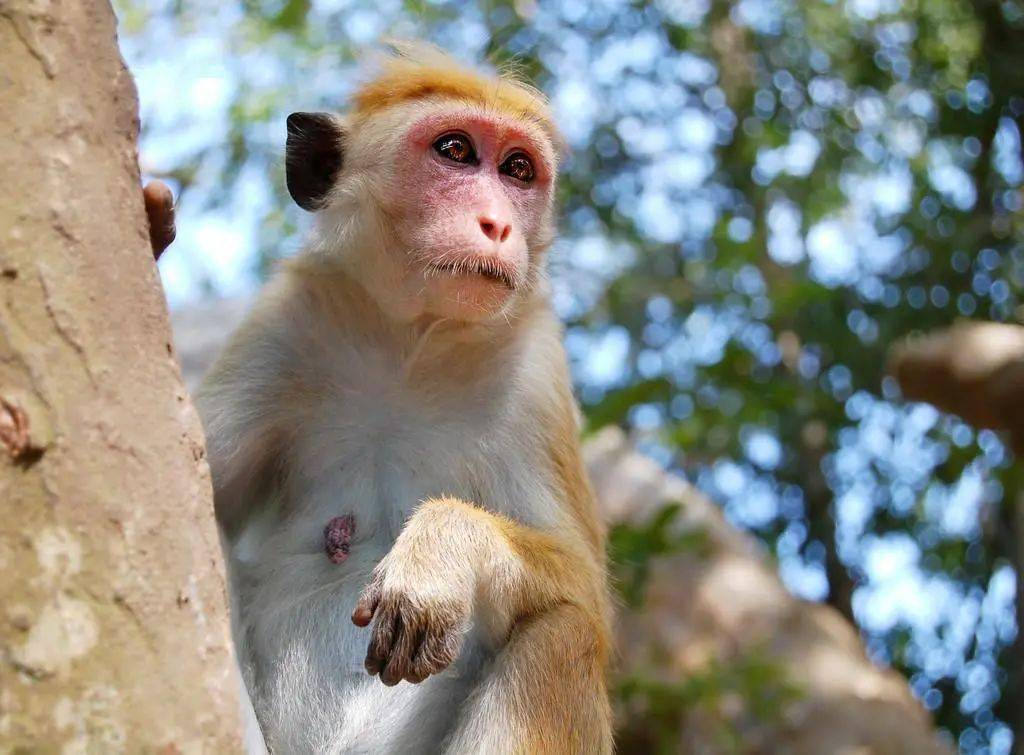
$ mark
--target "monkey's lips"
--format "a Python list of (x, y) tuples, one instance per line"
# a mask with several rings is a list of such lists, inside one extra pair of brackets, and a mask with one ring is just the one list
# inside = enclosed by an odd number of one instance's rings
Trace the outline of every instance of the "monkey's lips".
[(519, 284), (519, 277), (515, 268), (504, 261), (493, 257), (469, 256), (452, 260), (442, 260), (429, 263), (427, 267), (428, 271), (443, 273), (455, 276), (475, 276), (502, 285), (510, 291), (515, 291)]

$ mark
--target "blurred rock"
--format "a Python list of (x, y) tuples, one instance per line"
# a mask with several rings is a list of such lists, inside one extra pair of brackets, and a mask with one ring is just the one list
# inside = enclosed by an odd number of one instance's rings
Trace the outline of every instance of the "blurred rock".
[(1024, 349), (1024, 326), (996, 322), (962, 321), (949, 328), (906, 339), (894, 345), (890, 351), (888, 370), (897, 378), (905, 397), (931, 403), (943, 410), (956, 414), (977, 427), (1009, 430), (1016, 451), (1024, 450)]
[[(681, 530), (697, 528), (706, 534), (706, 548), (657, 558), (651, 572), (644, 603), (640, 609), (619, 608), (617, 633), (620, 650), (618, 676), (650, 676), (668, 682), (706, 673), (712, 667), (728, 674), (730, 664), (743, 664), (756, 657), (796, 689), (796, 694), (768, 714), (754, 715), (748, 700), (732, 706), (724, 697), (720, 706), (698, 706), (682, 713), (677, 752), (714, 754), (729, 750), (722, 744), (721, 731), (728, 730), (743, 743), (737, 750), (744, 753), (920, 755), (950, 752), (939, 740), (925, 711), (910, 693), (906, 680), (898, 673), (875, 666), (867, 658), (857, 632), (832, 608), (796, 599), (786, 590), (759, 544), (727, 523), (718, 508), (688, 483), (633, 450), (620, 431), (609, 428), (587, 441), (584, 452), (598, 496), (610, 523), (647, 521), (666, 502), (684, 504), (676, 524)], [(651, 752), (649, 711), (628, 708), (620, 712), (620, 752)]]

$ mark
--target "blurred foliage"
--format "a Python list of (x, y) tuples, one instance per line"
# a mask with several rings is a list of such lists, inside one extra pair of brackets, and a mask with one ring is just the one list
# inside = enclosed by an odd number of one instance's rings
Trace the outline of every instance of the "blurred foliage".
[[(665, 670), (678, 667), (668, 659), (642, 672), (622, 676), (615, 682), (614, 693), (619, 723), (615, 731), (618, 752), (674, 755), (691, 749), (687, 737), (715, 745), (715, 752), (726, 754), (757, 751), (760, 731), (774, 731), (782, 722), (783, 713), (802, 697), (801, 690), (787, 678), (785, 670), (764, 647), (757, 646), (727, 660), (712, 656), (705, 665), (693, 669), (683, 678), (666, 678)], [(684, 553), (699, 559), (710, 557), (712, 545), (708, 533), (702, 528), (683, 525), (679, 520), (684, 504), (670, 501), (659, 508), (646, 523), (637, 524), (619, 523), (610, 529), (608, 541), (609, 567), (613, 584), (626, 609), (642, 612), (650, 570), (658, 558)], [(650, 646), (645, 652), (658, 657), (663, 651)], [(700, 734), (691, 729), (699, 720)]]
[(786, 679), (783, 671), (765, 649), (755, 649), (725, 663), (714, 660), (706, 667), (680, 680), (662, 681), (654, 668), (647, 673), (620, 680), (616, 692), (625, 723), (617, 732), (617, 748), (623, 752), (648, 753), (655, 755), (674, 755), (688, 750), (679, 732), (686, 730), (685, 722), (690, 715), (699, 714), (702, 724), (710, 729), (701, 733), (716, 745), (716, 752), (726, 755), (757, 751), (757, 731), (781, 725), (780, 714), (801, 698), (801, 690)]
[(658, 557), (687, 552), (699, 557), (707, 554), (710, 546), (706, 530), (693, 528), (680, 530), (677, 520), (682, 508), (682, 503), (667, 503), (646, 523), (639, 525), (620, 523), (612, 527), (608, 536), (608, 553), (613, 584), (625, 605), (633, 609), (642, 608), (652, 560)]
[[(168, 177), (182, 196), (182, 234), (189, 233), (189, 218), (224, 217), (260, 254), (244, 259), (254, 278), (295, 241), (302, 221), (284, 193), (281, 158), (284, 115), (291, 110), (344, 107), (356, 51), (383, 34), (427, 37), (466, 59), (515, 60), (551, 95), (571, 148), (562, 176), (563, 239), (553, 255), (555, 303), (568, 324), (567, 341), (590, 430), (613, 422), (630, 430), (646, 451), (686, 474), (772, 549), (787, 585), (803, 596), (825, 600), (859, 623), (874, 657), (906, 672), (913, 690), (967, 752), (1008, 752), (1012, 729), (1024, 737), (1024, 647), (1020, 572), (1024, 540), (1016, 513), (1022, 473), (998, 437), (919, 405), (905, 405), (883, 367), (892, 340), (963, 317), (1015, 319), (1024, 283), (1021, 140), (1024, 123), (1024, 4), (1018, 0), (767, 0), (557, 1), (237, 0), (230, 2), (120, 0), (125, 51), (140, 78), (149, 170)], [(628, 602), (640, 601), (648, 559), (680, 545), (669, 536), (670, 509), (647, 530), (612, 533)], [(177, 255), (165, 255), (165, 281), (187, 276), (198, 288), (230, 293), (243, 272), (217, 273), (212, 250), (191, 251), (180, 234)], [(698, 679), (654, 689), (636, 680), (623, 694), (649, 696), (654, 712), (692, 698)], [(218, 96), (197, 85), (181, 99), (145, 96), (150, 88), (168, 87), (215, 66)]]

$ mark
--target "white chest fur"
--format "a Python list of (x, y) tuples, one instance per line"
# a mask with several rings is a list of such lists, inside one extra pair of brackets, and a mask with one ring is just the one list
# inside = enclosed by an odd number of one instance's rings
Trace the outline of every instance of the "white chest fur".
[[(390, 689), (362, 669), (370, 630), (354, 627), (349, 617), (375, 563), (388, 552), (411, 511), (425, 498), (451, 494), (535, 525), (552, 525), (558, 510), (542, 475), (528, 415), (513, 392), (496, 395), (490, 387), (468, 385), (457, 394), (424, 396), (404, 385), (400, 370), (371, 354), (334, 354), (309, 367), (321, 382), (287, 461), (287, 471), (277, 500), (267, 501), (232, 544), (233, 576), (239, 596), (238, 645), (255, 706), (271, 747), (278, 752), (412, 752), (435, 749), (450, 726), (488, 654), (481, 639), (471, 634), (461, 658), (451, 668), (417, 686), (404, 682)], [(331, 518), (351, 514), (356, 522), (350, 553), (342, 564), (331, 563), (325, 552), (323, 528)]]

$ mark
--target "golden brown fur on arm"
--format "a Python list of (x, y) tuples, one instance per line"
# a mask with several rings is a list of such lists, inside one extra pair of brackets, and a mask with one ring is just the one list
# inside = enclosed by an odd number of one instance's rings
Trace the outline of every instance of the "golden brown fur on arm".
[[(443, 498), (425, 501), (411, 517), (395, 545), (376, 570), (352, 617), (357, 624), (366, 625), (376, 616), (366, 661), (367, 669), (390, 685), (404, 679), (415, 683), (446, 668), (456, 658), (471, 617), (497, 650), (494, 671), (465, 705), (462, 724), (452, 733), (452, 751), (523, 752), (603, 752), (610, 748), (604, 675), (608, 651), (603, 567), (574, 524), (567, 522), (563, 533), (542, 532), (457, 499)], [(500, 732), (500, 740), (480, 751), (479, 738), (495, 737)]]
[[(531, 594), (513, 616), (507, 646), (499, 653), (489, 676), (469, 699), (447, 744), (447, 752), (540, 753), (544, 754), (612, 753), (613, 744), (606, 678), (611, 651), (611, 609), (608, 599), (603, 527), (580, 454), (577, 419), (563, 358), (554, 359), (550, 386), (555, 394), (547, 450), (560, 500), (564, 501), (573, 524), (556, 537), (512, 523), (513, 529), (504, 532), (522, 558), (522, 571), (530, 575), (529, 583), (520, 580), (518, 588)], [(490, 726), (498, 710), (503, 726)], [(508, 590), (501, 580), (494, 581), (495, 590)]]
[(525, 755), (601, 755), (614, 751), (611, 724), (612, 715), (608, 701), (601, 621), (592, 614), (573, 604), (566, 603), (520, 621), (514, 628), (508, 644), (496, 658), (489, 674), (469, 698), (446, 745), (447, 753), (474, 752)]

